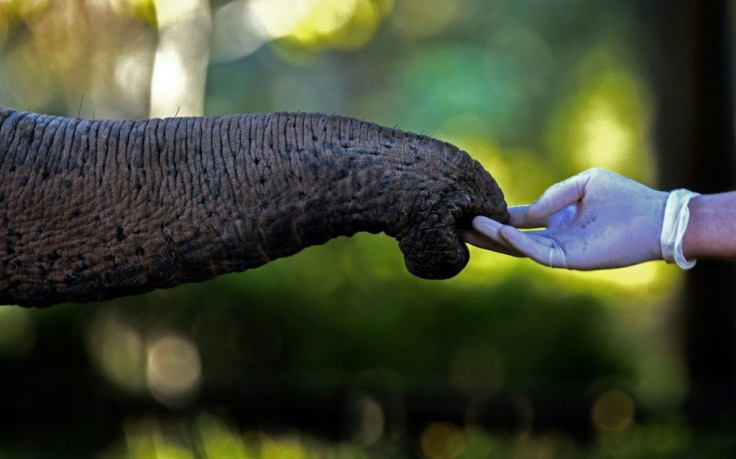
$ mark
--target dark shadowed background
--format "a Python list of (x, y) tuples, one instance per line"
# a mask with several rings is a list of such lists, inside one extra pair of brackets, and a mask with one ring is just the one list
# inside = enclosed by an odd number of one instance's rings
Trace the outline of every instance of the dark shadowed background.
[[(406, 272), (396, 241), (382, 235), (363, 235), (335, 240), (256, 270), (141, 296), (93, 304), (66, 304), (43, 310), (0, 307), (0, 457), (404, 457), (692, 457), (721, 457), (736, 451), (736, 371), (732, 266), (705, 265), (695, 282), (664, 262), (596, 273), (554, 271), (519, 260), (473, 249), (469, 267), (448, 281), (421, 281)], [(283, 111), (339, 113), (444, 139), (468, 151), (495, 176), (511, 205), (530, 202), (551, 184), (589, 167), (605, 167), (656, 187), (691, 186), (705, 192), (732, 187), (733, 107), (729, 2), (610, 0), (183, 0), (0, 0), (0, 105), (19, 109), (86, 118), (153, 117)]]

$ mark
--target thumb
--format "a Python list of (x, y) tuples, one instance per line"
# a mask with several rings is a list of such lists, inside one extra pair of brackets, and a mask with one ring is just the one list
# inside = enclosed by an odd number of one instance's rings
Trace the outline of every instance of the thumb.
[(545, 219), (584, 198), (589, 177), (586, 171), (551, 186), (533, 203), (527, 208), (527, 213), (531, 218), (536, 220)]

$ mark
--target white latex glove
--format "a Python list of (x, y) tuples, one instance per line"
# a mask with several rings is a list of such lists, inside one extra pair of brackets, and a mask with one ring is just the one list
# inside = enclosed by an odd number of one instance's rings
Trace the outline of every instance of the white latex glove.
[[(552, 267), (586, 270), (622, 267), (662, 258), (660, 236), (668, 193), (654, 190), (626, 177), (600, 169), (590, 169), (550, 187), (531, 205), (511, 207), (509, 224), (505, 225), (481, 216), (475, 217), (472, 223), (474, 230), (465, 231), (465, 240), (472, 245), (510, 255), (528, 257), (541, 264)], [(517, 228), (544, 228), (538, 230), (521, 232)]]

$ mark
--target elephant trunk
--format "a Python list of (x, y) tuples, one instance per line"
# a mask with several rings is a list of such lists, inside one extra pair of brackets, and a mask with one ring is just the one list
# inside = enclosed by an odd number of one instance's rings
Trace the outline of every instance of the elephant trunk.
[(446, 278), (457, 274), (468, 262), (468, 252), (461, 235), (473, 215), (485, 215), (504, 222), (508, 217), (503, 196), (494, 179), (463, 151), (437, 140), (343, 117), (308, 114), (255, 114), (218, 117), (95, 121), (48, 116), (4, 109), (0, 113), (0, 302), (39, 307), (67, 301), (81, 302), (106, 299), (210, 278), (223, 273), (246, 270), (341, 235), (349, 236), (359, 231), (383, 232), (398, 239), (409, 271), (423, 278)]

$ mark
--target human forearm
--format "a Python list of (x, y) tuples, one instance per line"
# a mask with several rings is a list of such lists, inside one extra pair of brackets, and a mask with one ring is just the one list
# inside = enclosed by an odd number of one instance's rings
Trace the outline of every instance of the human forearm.
[(690, 220), (683, 242), (683, 253), (687, 259), (709, 258), (736, 259), (736, 191), (716, 194), (697, 196), (689, 202)]

